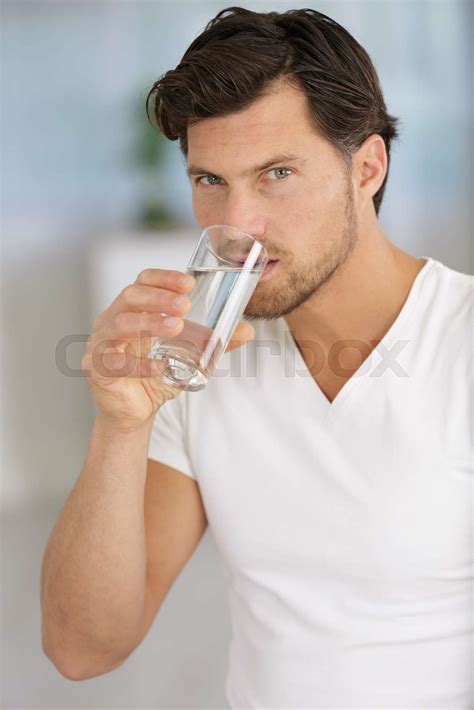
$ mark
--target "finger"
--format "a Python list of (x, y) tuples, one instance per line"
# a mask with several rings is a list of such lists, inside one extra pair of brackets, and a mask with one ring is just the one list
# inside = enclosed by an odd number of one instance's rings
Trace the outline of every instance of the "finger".
[(244, 345), (255, 337), (255, 331), (254, 327), (250, 324), (244, 321), (240, 321), (233, 332), (231, 339), (225, 351), (228, 352), (232, 350), (237, 347), (240, 347)]
[(160, 377), (166, 367), (165, 361), (155, 360), (145, 357), (139, 357), (130, 350), (124, 352), (112, 347), (107, 347), (103, 352), (95, 351), (94, 353), (83, 358), (82, 365), (83, 371), (88, 378), (93, 375), (95, 379), (140, 378), (145, 378)]
[(184, 322), (182, 318), (174, 316), (167, 316), (157, 313), (145, 313), (123, 312), (123, 311), (116, 314), (102, 323), (100, 330), (96, 334), (94, 340), (113, 339), (128, 340), (136, 338), (144, 338), (154, 336), (173, 337), (179, 334), (184, 326)]
[(88, 344), (84, 356), (88, 355), (90, 356), (98, 350), (99, 355), (108, 347), (113, 347), (122, 352), (128, 351), (139, 357), (148, 357), (153, 347), (164, 338), (153, 336), (145, 331), (140, 338), (121, 339), (115, 338), (106, 338), (94, 332), (92, 338)]
[(182, 272), (174, 270), (156, 269), (149, 268), (142, 271), (137, 277), (136, 282), (147, 286), (159, 287), (175, 291), (179, 293), (185, 293), (191, 290), (195, 286), (196, 281), (192, 275)]
[(192, 309), (192, 300), (185, 294), (181, 294), (169, 290), (156, 287), (156, 288), (135, 283), (127, 286), (123, 290), (108, 309), (108, 317), (120, 311), (141, 312), (152, 312), (165, 313), (171, 315), (184, 316)]
[[(121, 311), (127, 310), (132, 311), (154, 311), (162, 312), (172, 315), (184, 315), (189, 312), (192, 306), (192, 302), (187, 295), (195, 285), (195, 279), (191, 277), (192, 282), (185, 285), (179, 283), (168, 277), (168, 282), (163, 287), (147, 285), (137, 281), (124, 287), (108, 308), (98, 315), (94, 321), (94, 329), (99, 328), (102, 323), (112, 316)], [(167, 274), (177, 274), (184, 275), (180, 272), (163, 272)]]

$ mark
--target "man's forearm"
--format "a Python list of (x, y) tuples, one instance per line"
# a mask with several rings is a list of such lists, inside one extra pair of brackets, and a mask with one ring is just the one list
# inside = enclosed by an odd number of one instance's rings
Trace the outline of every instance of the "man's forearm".
[(123, 433), (114, 430), (97, 418), (93, 426), (88, 453), (84, 467), (64, 505), (48, 541), (43, 560), (41, 574), (42, 633), (44, 651), (58, 667), (71, 675), (92, 672), (102, 658), (108, 663), (125, 657), (132, 651), (134, 638), (141, 627), (146, 583), (146, 559), (144, 501), (148, 449), (152, 422), (138, 431)]

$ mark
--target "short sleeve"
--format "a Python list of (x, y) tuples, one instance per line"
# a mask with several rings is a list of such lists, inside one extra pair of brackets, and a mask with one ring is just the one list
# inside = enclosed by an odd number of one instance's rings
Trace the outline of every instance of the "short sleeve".
[(196, 479), (186, 448), (186, 438), (184, 409), (186, 393), (180, 393), (177, 397), (166, 402), (156, 413), (152, 429), (148, 453), (149, 458), (163, 463), (178, 470), (191, 478)]

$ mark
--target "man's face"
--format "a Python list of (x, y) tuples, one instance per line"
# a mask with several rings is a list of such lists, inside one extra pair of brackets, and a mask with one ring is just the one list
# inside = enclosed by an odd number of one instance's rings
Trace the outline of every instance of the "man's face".
[(260, 280), (243, 314), (248, 318), (268, 320), (286, 315), (308, 300), (338, 268), (351, 252), (357, 238), (357, 223), (350, 176), (342, 159), (331, 144), (317, 133), (308, 116), (306, 98), (300, 90), (286, 84), (273, 93), (259, 99), (246, 109), (223, 117), (205, 119), (188, 128), (188, 168), (192, 185), (193, 210), (198, 224), (203, 228), (215, 224), (225, 224), (240, 228), (262, 242), (268, 251), (270, 260), (277, 259), (278, 263), (264, 280)]

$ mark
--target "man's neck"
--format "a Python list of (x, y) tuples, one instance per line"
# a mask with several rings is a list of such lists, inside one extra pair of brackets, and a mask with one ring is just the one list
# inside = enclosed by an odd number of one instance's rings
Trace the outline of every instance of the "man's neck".
[[(349, 340), (361, 341), (371, 347), (369, 342), (381, 340), (399, 313), (409, 293), (417, 274), (425, 264), (426, 260), (411, 256), (394, 246), (386, 237), (377, 222), (377, 226), (365, 235), (359, 235), (356, 245), (344, 264), (339, 268), (317, 293), (301, 306), (285, 317), (286, 321), (296, 340), (303, 340), (315, 343), (327, 353), (334, 344)], [(352, 356), (348, 350), (345, 356), (349, 367), (349, 361), (354, 360), (354, 367), (360, 364), (360, 355), (353, 351)]]

